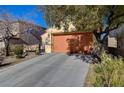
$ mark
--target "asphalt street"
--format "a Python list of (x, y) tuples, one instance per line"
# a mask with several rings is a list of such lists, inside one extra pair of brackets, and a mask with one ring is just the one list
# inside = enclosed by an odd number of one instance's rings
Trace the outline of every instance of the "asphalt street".
[(50, 54), (45, 54), (37, 57), (20, 63), (9, 67), (8, 68), (0, 69), (0, 87), (80, 87), (84, 86), (84, 84), (89, 67), (89, 64), (86, 63), (81, 61), (80, 59), (76, 59), (75, 56), (70, 56), (60, 53), (54, 53)]

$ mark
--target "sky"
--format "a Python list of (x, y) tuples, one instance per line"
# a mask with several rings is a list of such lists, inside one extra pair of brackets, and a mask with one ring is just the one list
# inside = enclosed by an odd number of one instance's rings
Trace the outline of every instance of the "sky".
[(43, 17), (45, 15), (43, 13), (38, 10), (37, 6), (33, 5), (0, 5), (0, 9), (1, 13), (2, 13), (6, 12), (11, 14), (15, 19), (22, 19), (26, 21), (33, 22), (36, 24), (41, 25), (43, 27), (47, 28), (48, 27)]

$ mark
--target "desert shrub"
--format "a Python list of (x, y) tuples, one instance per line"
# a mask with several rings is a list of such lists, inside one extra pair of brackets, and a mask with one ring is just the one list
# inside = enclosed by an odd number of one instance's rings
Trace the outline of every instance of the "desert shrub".
[(99, 87), (105, 86), (106, 87), (119, 87), (124, 86), (124, 81), (123, 77), (124, 79), (124, 74), (123, 69), (124, 71), (124, 66), (123, 59), (121, 57), (117, 58), (113, 58), (112, 56), (107, 54), (104, 52), (103, 52), (101, 56), (102, 62), (98, 64), (96, 64), (95, 71), (95, 77), (94, 86)]
[(23, 56), (22, 57), (23, 53), (23, 46), (21, 45), (16, 45), (13, 50), (15, 55), (16, 55), (17, 58), (22, 58)]

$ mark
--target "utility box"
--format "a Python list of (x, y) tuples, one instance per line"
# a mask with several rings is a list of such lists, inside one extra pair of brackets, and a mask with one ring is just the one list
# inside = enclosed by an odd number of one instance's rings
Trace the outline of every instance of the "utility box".
[(108, 36), (108, 47), (117, 48), (117, 39), (114, 37), (112, 37)]

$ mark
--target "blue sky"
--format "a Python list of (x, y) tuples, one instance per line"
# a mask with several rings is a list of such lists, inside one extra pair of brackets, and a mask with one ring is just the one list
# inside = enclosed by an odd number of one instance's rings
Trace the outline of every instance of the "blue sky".
[(35, 23), (36, 24), (43, 26), (41, 27), (46, 27), (47, 28), (48, 27), (43, 17), (43, 13), (39, 12), (39, 9), (38, 11), (37, 6), (33, 5), (5, 5), (7, 6), (3, 5), (4, 6), (0, 5), (0, 9), (1, 13), (3, 12), (7, 12), (11, 14), (13, 14), (11, 15), (15, 17), (13, 18), (21, 19), (25, 20), (30, 22), (30, 21)]

